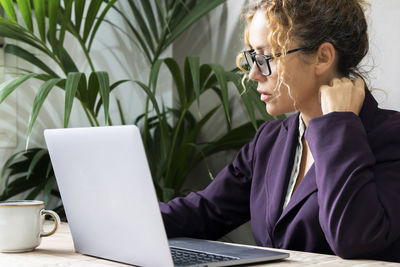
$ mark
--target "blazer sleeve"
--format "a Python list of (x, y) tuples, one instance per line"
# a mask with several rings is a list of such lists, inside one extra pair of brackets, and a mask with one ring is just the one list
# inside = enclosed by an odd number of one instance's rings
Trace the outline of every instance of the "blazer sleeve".
[(368, 135), (359, 117), (350, 112), (334, 112), (310, 120), (305, 136), (314, 158), (317, 185), (318, 189), (319, 221), (328, 242), (336, 255), (346, 258), (364, 257), (369, 258), (380, 253), (390, 246), (400, 235), (400, 120), (398, 116), (385, 126)]
[(210, 239), (216, 239), (236, 228), (250, 219), (250, 211), (249, 204), (254, 151), (259, 134), (264, 126), (264, 124), (258, 131), (252, 141), (241, 149), (232, 163), (225, 167), (209, 185), (202, 191), (190, 193), (188, 196), (176, 198), (166, 203), (159, 203), (161, 212), (168, 237), (175, 237), (180, 236)]

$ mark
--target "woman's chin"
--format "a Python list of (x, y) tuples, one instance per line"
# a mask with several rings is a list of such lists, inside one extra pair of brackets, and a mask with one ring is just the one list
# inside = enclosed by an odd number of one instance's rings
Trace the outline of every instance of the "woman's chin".
[(285, 113), (286, 112), (281, 110), (281, 109), (274, 107), (274, 105), (268, 104), (266, 104), (266, 110), (269, 115), (273, 116), (277, 116), (281, 115)]
[(282, 115), (288, 113), (294, 112), (296, 111), (293, 107), (292, 109), (286, 108), (282, 108), (276, 105), (272, 104), (266, 104), (266, 110), (269, 115), (273, 116), (277, 116)]

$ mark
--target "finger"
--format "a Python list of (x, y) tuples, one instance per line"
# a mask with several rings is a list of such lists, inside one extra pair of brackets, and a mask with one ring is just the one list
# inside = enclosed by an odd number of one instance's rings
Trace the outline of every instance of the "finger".
[(340, 80), (342, 81), (340, 82), (346, 83), (350, 81), (351, 80), (346, 77), (342, 77)]
[(352, 88), (354, 86), (353, 81), (346, 77), (345, 77), (341, 78), (341, 80), (342, 84), (346, 85), (348, 88)]
[(336, 84), (341, 82), (341, 80), (337, 78), (333, 78), (330, 83), (330, 85), (331, 87), (335, 85)]

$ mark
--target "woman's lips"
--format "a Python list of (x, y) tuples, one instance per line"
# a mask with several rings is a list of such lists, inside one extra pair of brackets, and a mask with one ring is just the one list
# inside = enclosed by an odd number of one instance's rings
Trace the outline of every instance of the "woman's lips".
[(272, 95), (270, 94), (265, 93), (261, 93), (261, 101), (266, 102), (268, 102), (272, 99)]

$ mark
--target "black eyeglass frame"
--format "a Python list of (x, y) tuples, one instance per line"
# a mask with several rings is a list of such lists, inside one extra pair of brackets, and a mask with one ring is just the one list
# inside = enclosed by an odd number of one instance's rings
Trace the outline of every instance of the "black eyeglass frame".
[[(256, 54), (254, 49), (250, 49), (252, 50), (243, 51), (244, 56), (246, 60), (246, 61), (250, 67), (250, 71), (254, 64), (254, 62), (257, 67), (260, 73), (265, 76), (270, 76), (272, 73), (269, 61), (277, 57), (283, 56), (282, 55), (282, 53), (278, 53), (274, 55), (276, 56), (261, 54)], [(268, 73), (264, 73), (261, 69), (255, 57), (257, 56), (261, 56), (265, 61), (267, 65)], [(309, 49), (311, 47), (300, 47), (302, 48), (298, 48), (290, 50), (286, 52), (286, 55), (292, 53), (303, 50)], [(252, 61), (251, 63), (249, 62), (247, 57), (246, 54), (249, 55)]]

